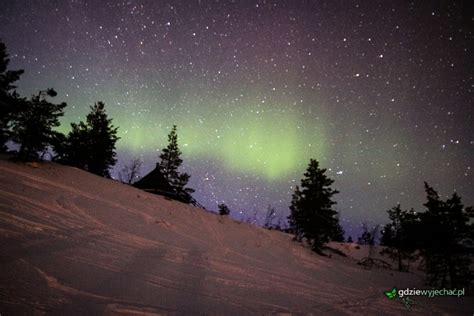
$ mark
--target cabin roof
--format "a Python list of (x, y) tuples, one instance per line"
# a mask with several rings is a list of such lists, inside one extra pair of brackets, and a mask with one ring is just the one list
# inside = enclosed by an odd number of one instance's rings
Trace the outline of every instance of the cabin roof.
[(158, 162), (156, 167), (149, 173), (141, 179), (134, 184), (135, 187), (145, 190), (150, 191), (160, 191), (175, 194), (175, 191), (164, 176), (159, 169)]

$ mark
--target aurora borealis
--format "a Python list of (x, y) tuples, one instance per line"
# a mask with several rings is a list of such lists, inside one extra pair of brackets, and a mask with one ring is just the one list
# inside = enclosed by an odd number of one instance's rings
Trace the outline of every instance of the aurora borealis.
[(53, 87), (58, 93), (57, 101), (68, 102), (62, 128), (66, 132), (70, 122), (83, 120), (93, 102), (103, 101), (119, 132), (117, 173), (123, 164), (135, 157), (143, 158), (142, 175), (153, 167), (172, 125), (177, 124), (185, 169), (191, 176), (190, 186), (196, 189), (195, 198), (210, 209), (216, 209), (217, 203), (226, 202), (237, 218), (250, 216), (257, 210), (263, 214), (269, 204), (286, 217), (292, 193), (311, 158), (317, 159), (335, 181), (333, 187), (339, 190), (337, 207), (346, 231), (351, 235), (362, 222), (381, 223), (386, 222), (386, 211), (400, 201), (403, 208), (421, 209), (424, 201), (423, 181), (428, 181), (443, 197), (457, 190), (467, 205), (474, 204), (472, 168), (474, 164), (473, 91), (473, 31), (472, 8), (468, 1), (461, 2), (303, 1), (131, 1), (62, 1), (2, 0), (0, 34), (10, 54), (10, 69), (22, 68), (26, 71), (18, 83), (18, 92), (26, 97), (38, 90)]

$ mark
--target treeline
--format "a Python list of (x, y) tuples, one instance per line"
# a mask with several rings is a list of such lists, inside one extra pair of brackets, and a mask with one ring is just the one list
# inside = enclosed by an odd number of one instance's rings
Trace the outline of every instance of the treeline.
[[(13, 151), (17, 160), (30, 161), (43, 160), (46, 154), (51, 155), (51, 160), (64, 164), (80, 168), (100, 176), (110, 178), (110, 170), (117, 162), (115, 149), (116, 143), (119, 139), (117, 135), (118, 128), (113, 125), (105, 110), (105, 104), (99, 101), (92, 105), (84, 121), (76, 123), (71, 123), (71, 130), (66, 136), (55, 129), (61, 125), (59, 120), (64, 114), (64, 110), (67, 106), (66, 102), (54, 103), (50, 100), (58, 95), (52, 88), (40, 91), (29, 99), (22, 97), (16, 92), (14, 83), (19, 80), (24, 70), (8, 70), (9, 59), (4, 43), (0, 42), (0, 152), (8, 152), (7, 142), (12, 142), (18, 146), (18, 150)], [(184, 193), (188, 200), (192, 200), (191, 194), (194, 190), (186, 186), (190, 178), (189, 174), (177, 171), (183, 162), (180, 157), (181, 152), (178, 146), (177, 126), (173, 126), (168, 138), (168, 145), (160, 153), (158, 165), (160, 171), (174, 192), (178, 194)], [(132, 185), (138, 176), (141, 162), (135, 159), (130, 166), (125, 166), (120, 175), (121, 180)]]
[[(461, 198), (456, 192), (448, 200), (442, 200), (434, 189), (425, 182), (425, 188), (427, 201), (423, 206), (427, 209), (423, 212), (417, 212), (413, 209), (403, 211), (399, 204), (388, 211), (389, 221), (382, 229), (381, 245), (385, 246), (381, 254), (386, 255), (397, 262), (399, 271), (408, 271), (410, 263), (419, 258), (422, 260), (427, 277), (427, 283), (434, 286), (445, 287), (451, 286), (456, 287), (469, 285), (473, 281), (474, 275), (470, 267), (474, 249), (472, 243), (474, 239), (474, 207), (465, 207), (462, 203)], [(320, 169), (317, 161), (311, 160), (304, 177), (301, 181), (301, 187), (296, 187), (290, 207), (291, 212), (289, 217), (290, 231), (294, 234), (297, 241), (306, 241), (314, 251), (321, 254), (328, 240), (343, 241), (344, 232), (339, 223), (338, 213), (332, 208), (336, 203), (331, 198), (339, 192), (330, 188), (334, 181), (325, 175), (325, 169)], [(374, 245), (376, 229), (369, 231), (366, 225), (358, 241), (361, 244)]]
[[(398, 270), (408, 272), (413, 262), (420, 260), (422, 269), (426, 271), (429, 284), (442, 287), (468, 285), (473, 280), (474, 275), (470, 267), (472, 257), (474, 253), (474, 207), (465, 207), (462, 203), (461, 197), (456, 193), (446, 200), (441, 199), (435, 189), (425, 182), (425, 189), (427, 202), (424, 204), (425, 212), (418, 212), (414, 209), (404, 210), (398, 204), (388, 211), (389, 222), (382, 227), (380, 242), (383, 247), (381, 254), (395, 260)], [(376, 242), (377, 226), (370, 230), (364, 223), (362, 235), (357, 240), (357, 244), (373, 246)]]
[(425, 182), (425, 190), (427, 197), (427, 201), (424, 205), (427, 211), (417, 213), (414, 209), (402, 210), (399, 204), (388, 211), (390, 221), (382, 231), (381, 244), (387, 246), (383, 252), (398, 262), (398, 271), (408, 271), (411, 262), (421, 256), (428, 276), (428, 282), (433, 285), (444, 287), (450, 285), (456, 287), (470, 284), (474, 276), (470, 268), (473, 253), (472, 242), (474, 238), (474, 209), (463, 205), (460, 196), (455, 193), (446, 200), (442, 200), (434, 189)]
[(11, 141), (18, 145), (18, 150), (14, 151), (17, 159), (24, 161), (33, 161), (43, 159), (48, 152), (51, 156), (52, 160), (80, 168), (101, 176), (110, 177), (109, 169), (116, 164), (115, 144), (119, 138), (117, 134), (117, 128), (112, 125), (112, 119), (108, 118), (104, 103), (98, 102), (91, 106), (85, 120), (78, 123), (71, 123), (71, 130), (66, 136), (54, 129), (60, 126), (59, 120), (64, 114), (64, 110), (67, 106), (66, 102), (54, 103), (50, 100), (58, 95), (55, 90), (51, 88), (40, 91), (29, 99), (22, 97), (16, 92), (14, 83), (19, 80), (24, 70), (8, 70), (9, 59), (4, 43), (0, 42), (0, 149), (3, 153), (8, 151), (7, 142)]

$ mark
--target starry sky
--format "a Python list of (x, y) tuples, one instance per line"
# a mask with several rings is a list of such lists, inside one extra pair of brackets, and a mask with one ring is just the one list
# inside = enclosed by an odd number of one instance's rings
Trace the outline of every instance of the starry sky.
[(10, 69), (23, 68), (25, 72), (18, 84), (18, 91), (23, 97), (51, 86), (58, 92), (57, 101), (68, 102), (61, 131), (68, 132), (70, 122), (82, 121), (94, 102), (102, 100), (119, 131), (117, 174), (124, 164), (136, 157), (143, 159), (142, 175), (154, 168), (160, 150), (166, 146), (168, 131), (176, 123), (184, 161), (183, 170), (191, 174), (190, 187), (196, 188), (195, 199), (214, 211), (218, 203), (226, 202), (236, 218), (262, 217), (269, 204), (283, 217), (287, 215), (292, 193), (302, 177), (310, 158), (316, 158), (335, 182), (332, 186), (341, 192), (335, 198), (342, 223), (348, 234), (356, 234), (363, 222), (374, 224), (387, 222), (386, 210), (397, 204), (421, 210), (425, 199), (422, 181), (428, 181), (444, 197), (458, 191), (466, 205), (474, 205), (473, 175), (474, 159), (473, 88), (473, 8), (469, 1), (293, 1), (261, 0), (253, 1), (183, 0), (171, 1), (3, 0), (0, 12), (0, 37), (5, 43), (11, 58)]

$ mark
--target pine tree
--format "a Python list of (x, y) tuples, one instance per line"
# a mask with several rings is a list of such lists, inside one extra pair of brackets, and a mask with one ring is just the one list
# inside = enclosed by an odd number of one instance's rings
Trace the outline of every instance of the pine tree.
[(195, 191), (190, 188), (185, 188), (191, 176), (186, 173), (180, 173), (178, 170), (181, 165), (183, 161), (180, 157), (182, 153), (178, 146), (178, 141), (177, 128), (175, 124), (168, 136), (168, 143), (167, 147), (163, 149), (159, 157), (160, 158), (159, 167), (161, 172), (165, 178), (177, 193), (179, 195), (185, 192), (187, 196)]
[(72, 129), (62, 145), (55, 147), (55, 151), (58, 153), (57, 160), (89, 171), (100, 176), (110, 177), (109, 169), (116, 164), (115, 144), (120, 139), (117, 135), (117, 128), (112, 125), (112, 119), (109, 119), (103, 102), (98, 102), (89, 108), (91, 109), (86, 118), (86, 122), (72, 123), (71, 125)]
[(474, 217), (473, 211), (472, 207), (464, 207), (459, 196), (455, 192), (449, 200), (442, 201), (436, 191), (425, 182), (425, 190), (427, 194), (427, 201), (424, 205), (428, 210), (420, 215), (420, 219), (417, 231), (417, 237), (414, 241), (418, 243), (425, 261), (428, 283), (435, 286), (445, 287), (449, 285), (455, 287), (469, 284), (473, 277), (472, 273), (469, 268), (470, 264), (470, 259), (468, 251), (462, 243), (466, 238), (470, 238), (473, 234), (473, 227), (470, 223)]
[(112, 119), (109, 119), (106, 113), (104, 103), (98, 102), (91, 108), (91, 112), (88, 114), (86, 119), (89, 132), (90, 141), (90, 153), (89, 151), (90, 161), (88, 167), (89, 171), (95, 174), (106, 177), (110, 177), (109, 170), (116, 162), (115, 144), (119, 138), (117, 135), (117, 128), (112, 125)]
[(331, 240), (337, 242), (344, 242), (344, 236), (345, 232), (343, 228), (340, 224), (339, 216), (336, 216), (336, 222), (333, 228), (334, 229), (331, 238)]
[(90, 159), (90, 142), (89, 129), (85, 123), (81, 121), (78, 123), (71, 123), (71, 130), (67, 136), (62, 141), (58, 141), (54, 146), (54, 150), (57, 154), (53, 159), (62, 163), (86, 170)]
[(222, 203), (223, 204), (219, 204), (218, 207), (219, 215), (228, 215), (230, 214), (230, 210), (227, 206), (226, 204)]
[(319, 169), (319, 163), (315, 160), (311, 159), (304, 178), (301, 181), (301, 189), (297, 186), (294, 192), (290, 208), (291, 213), (288, 219), (296, 240), (301, 240), (305, 238), (311, 246), (313, 250), (321, 254), (323, 245), (328, 242), (333, 235), (338, 222), (337, 213), (332, 207), (337, 203), (331, 200), (332, 196), (339, 192), (330, 188), (334, 181), (325, 175), (326, 169)]
[(25, 71), (21, 70), (7, 70), (9, 62), (8, 55), (6, 51), (6, 47), (4, 43), (0, 41), (0, 152), (3, 152), (7, 150), (5, 143), (12, 138), (11, 128), (15, 118), (25, 107), (26, 103), (24, 99), (20, 99), (16, 91), (10, 91), (16, 88), (16, 86), (12, 84), (18, 80), (19, 80), (20, 76)]
[(63, 116), (66, 103), (54, 104), (47, 101), (45, 97), (54, 97), (58, 94), (52, 89), (47, 89), (38, 93), (37, 95), (33, 95), (31, 99), (27, 103), (27, 107), (14, 118), (12, 130), (13, 136), (13, 140), (20, 145), (18, 156), (21, 160), (35, 160), (39, 159), (39, 154), (47, 149), (48, 146), (53, 144), (57, 133), (53, 128), (60, 126), (59, 117)]
[(181, 152), (178, 146), (177, 126), (175, 124), (168, 136), (168, 143), (167, 147), (163, 149), (160, 155), (161, 162), (160, 163), (160, 170), (164, 176), (172, 186), (175, 186), (178, 181), (178, 168), (183, 162), (181, 158), (180, 159)]

